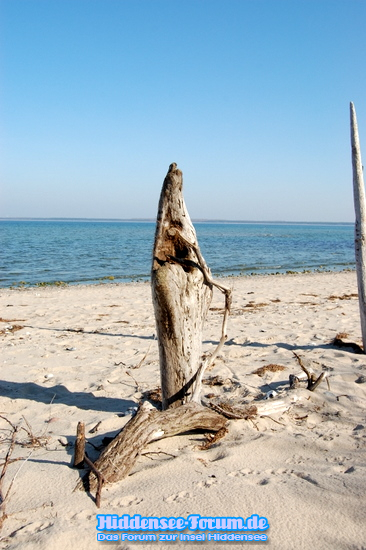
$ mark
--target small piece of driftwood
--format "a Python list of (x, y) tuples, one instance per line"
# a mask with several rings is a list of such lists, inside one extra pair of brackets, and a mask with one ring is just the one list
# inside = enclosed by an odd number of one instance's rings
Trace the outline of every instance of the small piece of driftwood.
[(96, 497), (95, 501), (98, 508), (100, 508), (102, 487), (105, 480), (101, 473), (95, 467), (95, 466), (91, 460), (85, 455), (84, 460), (91, 470), (95, 475), (97, 479), (97, 486)]
[[(123, 429), (104, 450), (98, 459), (94, 462), (94, 466), (103, 477), (106, 484), (122, 480), (130, 473), (138, 457), (148, 444), (153, 441), (197, 429), (215, 432), (226, 426), (227, 420), (222, 416), (214, 411), (193, 402), (174, 408), (163, 411), (158, 411), (145, 401), (134, 417), (132, 417)], [(81, 489), (86, 485), (91, 490), (96, 490), (98, 483), (94, 472), (89, 472), (84, 479), (79, 481), (76, 488)]]
[[(307, 377), (307, 389), (310, 391), (314, 391), (324, 379), (326, 380), (329, 388), (329, 381), (325, 372), (323, 372), (318, 376), (305, 367), (301, 358), (297, 353), (293, 352), (294, 355), (298, 361), (301, 368), (305, 373)], [(290, 387), (293, 388), (297, 387), (299, 380), (299, 378), (295, 376), (290, 381)]]
[(85, 424), (82, 422), (78, 422), (77, 429), (77, 434), (75, 442), (74, 459), (73, 466), (80, 469), (84, 468), (85, 446)]

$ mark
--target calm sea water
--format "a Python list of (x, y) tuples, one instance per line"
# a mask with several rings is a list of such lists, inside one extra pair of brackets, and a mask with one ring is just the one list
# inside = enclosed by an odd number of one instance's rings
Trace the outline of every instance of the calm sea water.
[[(0, 287), (6, 287), (23, 282), (30, 285), (60, 281), (68, 283), (81, 283), (88, 284), (112, 280), (122, 282), (149, 278), (155, 223), (92, 221), (0, 221)], [(311, 270), (341, 270), (354, 267), (354, 224), (287, 224), (243, 223), (196, 223), (195, 225), (201, 250), (209, 267), (216, 276)]]

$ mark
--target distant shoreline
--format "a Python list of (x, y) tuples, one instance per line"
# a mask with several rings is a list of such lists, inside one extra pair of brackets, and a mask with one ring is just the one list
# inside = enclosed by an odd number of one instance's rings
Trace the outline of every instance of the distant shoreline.
[[(6, 290), (28, 290), (44, 288), (69, 288), (74, 287), (105, 286), (147, 284), (151, 284), (151, 276), (147, 276), (138, 277), (125, 280), (115, 279), (113, 276), (95, 279), (88, 282), (82, 280), (66, 282), (62, 281), (45, 281), (32, 283), (22, 282), (4, 286), (0, 286), (0, 292)], [(326, 275), (332, 274), (337, 275), (343, 273), (356, 272), (355, 268), (348, 267), (340, 270), (333, 269), (317, 269), (298, 271), (290, 270), (278, 272), (268, 272), (258, 273), (252, 272), (228, 275), (223, 274), (213, 274), (214, 279), (219, 280), (225, 280), (230, 281), (243, 279), (276, 277), (277, 278), (286, 277)]]
[[(61, 222), (74, 223), (78, 222), (103, 223), (156, 223), (156, 218), (91, 218), (55, 218), (11, 217), (8, 218), (0, 217), (0, 222), (17, 221), (23, 221), (28, 222), (32, 221), (41, 222)], [(250, 220), (237, 220), (215, 219), (203, 219), (192, 219), (192, 223), (235, 224), (246, 224), (289, 225), (345, 225), (350, 226), (354, 225), (354, 222), (334, 222), (318, 221), (314, 222), (302, 221), (278, 221), (272, 220), (266, 221), (260, 220), (256, 221)]]

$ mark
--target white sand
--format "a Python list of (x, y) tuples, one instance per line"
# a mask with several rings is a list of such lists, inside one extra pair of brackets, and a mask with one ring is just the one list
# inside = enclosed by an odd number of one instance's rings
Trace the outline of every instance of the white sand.
[[(106, 548), (96, 537), (96, 514), (140, 514), (144, 516), (240, 516), (245, 518), (254, 513), (269, 519), (268, 543), (255, 543), (259, 548), (289, 549), (366, 549), (366, 420), (365, 416), (366, 358), (348, 349), (338, 349), (329, 343), (340, 332), (347, 332), (351, 341), (360, 342), (360, 325), (357, 298), (339, 299), (357, 292), (355, 272), (334, 273), (236, 278), (226, 280), (234, 287), (233, 312), (228, 325), (229, 342), (208, 376), (218, 375), (227, 381), (224, 386), (205, 386), (204, 395), (212, 393), (239, 403), (248, 402), (274, 388), (281, 399), (292, 394), (288, 382), (289, 374), (301, 373), (293, 349), (318, 373), (325, 369), (329, 372), (330, 393), (324, 381), (314, 393), (304, 389), (295, 390), (300, 399), (285, 413), (252, 421), (230, 420), (228, 435), (206, 451), (197, 448), (204, 442), (204, 434), (189, 434), (155, 442), (147, 450), (161, 453), (140, 457), (131, 475), (121, 482), (104, 487), (100, 511), (87, 493), (73, 490), (81, 474), (71, 467), (72, 445), (79, 419), (85, 421), (88, 440), (97, 446), (105, 435), (114, 435), (130, 417), (121, 414), (138, 403), (142, 391), (159, 386), (158, 352), (149, 283), (0, 290), (1, 348), (0, 414), (15, 425), (27, 428), (25, 418), (41, 445), (27, 446), (30, 438), (26, 430), (20, 428), (12, 458), (29, 456), (28, 460), (11, 463), (3, 481), (3, 495), (20, 466), (6, 503), (7, 518), (1, 532), (0, 548), (53, 550)], [(222, 296), (215, 293), (204, 336), (203, 352), (212, 351), (220, 336)], [(172, 543), (119, 542), (111, 545), (112, 549), (171, 548)], [(9, 447), (10, 425), (0, 417), (0, 451), (3, 460)], [(201, 548), (237, 549), (246, 543), (205, 542)], [(252, 371), (269, 364), (280, 364), (286, 369), (259, 376)], [(174, 547), (197, 548), (198, 543), (175, 543)], [(88, 455), (94, 460), (99, 454), (88, 444)], [(21, 325), (23, 329), (10, 333), (5, 327)], [(138, 369), (132, 369), (141, 361), (149, 348), (149, 354)], [(100, 421), (97, 433), (88, 433)], [(250, 301), (263, 306), (246, 307)]]

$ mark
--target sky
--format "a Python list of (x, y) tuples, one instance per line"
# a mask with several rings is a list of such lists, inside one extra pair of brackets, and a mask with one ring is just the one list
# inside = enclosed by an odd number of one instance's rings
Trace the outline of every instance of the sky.
[(183, 173), (185, 199), (191, 218), (263, 221), (354, 222), (349, 117), (350, 100), (356, 105), (362, 152), (366, 150), (366, 0), (0, 0), (0, 217), (125, 218), (155, 218), (162, 183), (170, 163), (176, 162)]

